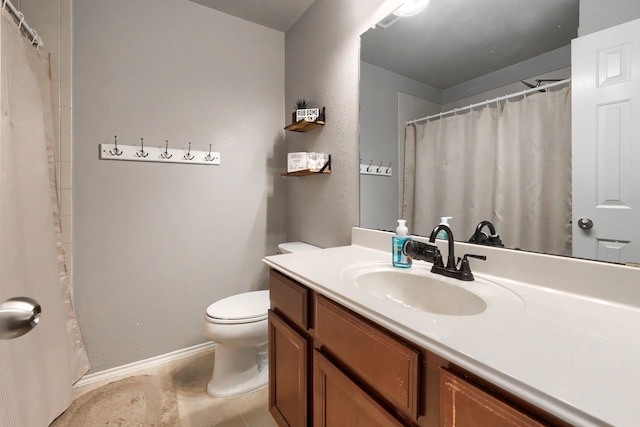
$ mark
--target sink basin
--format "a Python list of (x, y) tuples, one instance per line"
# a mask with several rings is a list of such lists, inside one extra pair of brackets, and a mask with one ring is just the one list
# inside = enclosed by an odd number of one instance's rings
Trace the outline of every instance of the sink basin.
[(373, 268), (359, 268), (348, 270), (345, 274), (348, 278), (353, 280), (353, 285), (364, 292), (380, 300), (391, 302), (412, 310), (451, 316), (466, 316), (480, 314), (486, 310), (487, 305), (484, 299), (463, 287), (466, 282), (462, 282), (434, 274), (427, 270), (418, 272), (416, 268), (409, 270), (402, 270), (392, 267), (379, 267)]

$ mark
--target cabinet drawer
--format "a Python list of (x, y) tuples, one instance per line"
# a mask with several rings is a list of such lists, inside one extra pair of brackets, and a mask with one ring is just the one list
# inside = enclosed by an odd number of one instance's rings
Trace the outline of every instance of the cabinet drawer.
[(447, 370), (441, 369), (440, 376), (440, 427), (463, 427), (473, 425), (499, 427), (542, 427), (550, 424), (542, 424), (523, 412), (499, 399), (473, 384)]
[(411, 417), (414, 421), (418, 416), (419, 364), (420, 353), (387, 333), (373, 326), (322, 296), (316, 298), (315, 316), (316, 338), (320, 341), (322, 350), (330, 355), (350, 372), (354, 377), (382, 399)]
[(282, 315), (295, 324), (299, 326), (304, 330), (309, 329), (309, 290), (286, 276), (274, 270), (270, 270), (270, 304), (272, 309)]

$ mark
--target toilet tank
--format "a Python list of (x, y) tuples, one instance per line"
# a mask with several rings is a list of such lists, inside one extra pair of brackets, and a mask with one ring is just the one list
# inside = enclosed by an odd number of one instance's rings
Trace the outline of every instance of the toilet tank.
[(279, 252), (281, 254), (286, 254), (290, 253), (321, 249), (321, 248), (302, 242), (288, 242), (284, 243), (280, 243), (278, 246)]

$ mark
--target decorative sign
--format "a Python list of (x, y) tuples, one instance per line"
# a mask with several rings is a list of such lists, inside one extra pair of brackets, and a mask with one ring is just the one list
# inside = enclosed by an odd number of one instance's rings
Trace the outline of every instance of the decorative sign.
[(287, 173), (294, 172), (308, 169), (307, 152), (294, 152), (288, 153), (287, 164)]
[(312, 122), (318, 119), (319, 115), (319, 108), (312, 108), (308, 109), (300, 109), (296, 110), (296, 122), (303, 120), (307, 121)]

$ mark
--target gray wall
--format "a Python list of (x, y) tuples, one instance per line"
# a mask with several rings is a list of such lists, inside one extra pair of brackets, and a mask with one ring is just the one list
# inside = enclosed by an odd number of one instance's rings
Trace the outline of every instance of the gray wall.
[(442, 103), (447, 111), (447, 104), (453, 104), (460, 105), (460, 100), (465, 100), (480, 94), (484, 95), (497, 89), (501, 89), (507, 84), (515, 84), (513, 92), (500, 92), (501, 95), (527, 89), (520, 81), (525, 80), (532, 82), (537, 78), (555, 78), (553, 77), (540, 77), (548, 73), (570, 67), (571, 63), (571, 50), (569, 45), (562, 47), (479, 77), (444, 90), (442, 94)]
[[(73, 126), (74, 140), (74, 286), (76, 311), (94, 372), (202, 343), (201, 329), (206, 306), (228, 295), (266, 287), (267, 271), (260, 258), (276, 252), (277, 243), (285, 239), (284, 181), (278, 176), (285, 166), (284, 136), (282, 114), (284, 107), (284, 34), (183, 0), (86, 0), (74, 2)], [(167, 138), (172, 148), (185, 147), (190, 140), (194, 149), (207, 150), (209, 142), (221, 155), (221, 166), (207, 166), (98, 160), (98, 143), (111, 142), (115, 134), (121, 144), (137, 144), (142, 136), (147, 146), (162, 146)]]
[[(360, 157), (365, 165), (373, 161), (376, 168), (382, 161), (384, 167), (392, 163), (392, 176), (360, 175), (360, 207), (367, 207), (360, 210), (360, 226), (369, 228), (388, 230), (395, 230), (399, 216), (399, 207), (398, 190), (400, 174), (398, 150), (399, 136), (398, 132), (399, 102), (399, 93), (405, 93), (441, 104), (441, 91), (432, 87), (368, 63), (360, 62)], [(402, 143), (404, 140), (404, 132), (402, 132)]]
[(359, 73), (359, 35), (384, 15), (379, 13), (383, 0), (317, 0), (286, 34), (286, 102), (285, 121), (289, 122), (296, 99), (304, 98), (319, 106), (326, 106), (327, 124), (323, 128), (304, 133), (287, 132), (286, 139), (287, 152), (318, 151), (332, 154), (333, 168), (331, 175), (287, 178), (287, 236), (289, 240), (300, 240), (323, 247), (350, 244), (351, 227), (359, 225), (359, 151), (358, 147)]
[(577, 35), (582, 36), (626, 22), (640, 18), (640, 1), (636, 0), (580, 0), (580, 24)]

